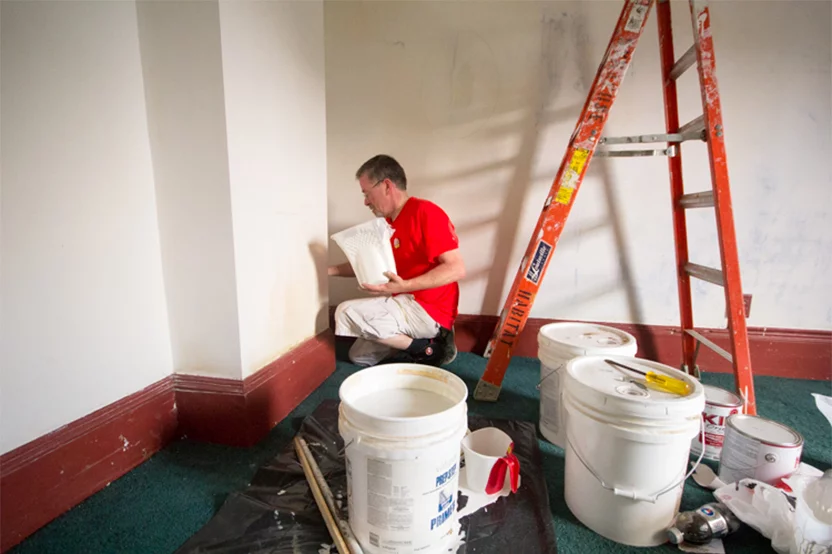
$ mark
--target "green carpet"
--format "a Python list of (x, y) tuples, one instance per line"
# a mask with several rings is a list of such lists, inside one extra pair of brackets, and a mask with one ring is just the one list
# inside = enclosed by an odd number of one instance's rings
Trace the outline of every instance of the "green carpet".
[[(244, 488), (258, 466), (272, 457), (292, 439), (296, 425), (324, 399), (337, 398), (338, 388), (344, 379), (357, 370), (356, 366), (339, 362), (336, 372), (256, 447), (243, 449), (203, 444), (185, 440), (175, 442), (140, 466), (45, 527), (13, 550), (17, 554), (47, 554), (93, 553), (146, 554), (172, 552), (209, 520), (230, 492)], [(780, 421), (798, 430), (805, 436), (804, 461), (821, 469), (832, 467), (832, 436), (829, 425), (816, 408), (811, 393), (832, 394), (829, 382), (824, 382), (757, 377), (755, 381), (759, 414)], [(602, 538), (581, 525), (570, 513), (563, 499), (563, 479), (564, 461), (562, 449), (540, 440), (549, 496), (559, 552), (605, 552), (680, 551), (667, 545), (653, 549), (641, 549), (622, 546)], [(488, 417), (536, 421), (538, 416), (538, 391), (539, 361), (529, 358), (516, 358), (511, 362), (499, 403), (469, 402), (470, 414)], [(726, 539), (726, 550), (731, 553), (757, 553), (771, 551), (769, 541), (745, 526), (740, 532)], [(478, 356), (463, 353), (448, 368), (467, 381), (471, 394), (486, 362)], [(713, 495), (687, 484), (681, 509), (691, 509), (711, 500)], [(726, 388), (733, 388), (733, 376), (709, 374), (702, 381)]]

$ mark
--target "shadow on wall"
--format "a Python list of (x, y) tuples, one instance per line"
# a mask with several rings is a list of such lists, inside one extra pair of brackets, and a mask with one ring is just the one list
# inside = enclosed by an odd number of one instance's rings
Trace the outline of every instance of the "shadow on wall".
[[(541, 175), (535, 175), (536, 160), (543, 156), (558, 162), (565, 152), (541, 152), (542, 136), (548, 126), (560, 123), (572, 126), (577, 123), (577, 116), (583, 104), (548, 110), (567, 85), (565, 67), (578, 65), (581, 93), (588, 93), (601, 60), (593, 59), (586, 27), (586, 6), (582, 4), (576, 14), (547, 12), (541, 22), (541, 51), (538, 59), (537, 86), (529, 96), (527, 105), (521, 107), (525, 115), (522, 120), (509, 126), (499, 125), (483, 131), (486, 135), (520, 133), (518, 153), (511, 159), (494, 161), (482, 166), (420, 180), (427, 186), (452, 186), (454, 182), (477, 174), (488, 173), (510, 168), (511, 174), (503, 195), (500, 213), (496, 218), (487, 217), (460, 225), (456, 229), (462, 234), (477, 231), (496, 225), (494, 255), (488, 267), (468, 271), (468, 280), (486, 279), (486, 286), (480, 309), (481, 314), (499, 313), (505, 301), (503, 291), (507, 289), (507, 267), (513, 271), (520, 260), (513, 256), (514, 245), (520, 241), (524, 248), (532, 228), (521, 227), (523, 207), (532, 185)], [(560, 245), (596, 234), (608, 233), (612, 238), (617, 254), (618, 277), (608, 284), (574, 295), (562, 308), (584, 304), (623, 290), (628, 306), (630, 321), (643, 322), (643, 312), (638, 296), (615, 190), (616, 184), (607, 158), (593, 158), (591, 172), (601, 185), (605, 214), (597, 221), (576, 227), (576, 221), (566, 225), (570, 232), (559, 240)], [(643, 333), (636, 337), (645, 356), (656, 356), (656, 350), (651, 336)], [(503, 111), (515, 110), (519, 107), (508, 104)], [(547, 178), (554, 179), (555, 168)], [(469, 120), (455, 123), (470, 125)], [(491, 119), (502, 114), (491, 113)]]
[(318, 332), (329, 327), (329, 305), (328, 296), (329, 292), (328, 281), (328, 252), (327, 245), (321, 242), (312, 242), (308, 244), (309, 251), (316, 269), (316, 277), (318, 285), (318, 295), (321, 300), (320, 306), (315, 321), (315, 327)]
[[(498, 10), (481, 17), (464, 3), (451, 3), (442, 7), (428, 2), (413, 17), (432, 18), (453, 26), (439, 34), (458, 38), (444, 42), (453, 55), (446, 50), (417, 67), (407, 57), (422, 60), (428, 47), (423, 43), (395, 43), (397, 57), (379, 58), (399, 62), (391, 71), (407, 85), (424, 80), (431, 84), (422, 99), (426, 103), (428, 133), (421, 127), (410, 128), (407, 137), (437, 136), (459, 158), (445, 155), (451, 170), (426, 174), (417, 166), (408, 169), (411, 179), (431, 197), (437, 195), (456, 199), (462, 207), (473, 192), (489, 199), (475, 198), (472, 205), (487, 206), (488, 215), (467, 214), (456, 228), (461, 237), (476, 235), (493, 244), (490, 256), (481, 252), (475, 264), (469, 263), (467, 282), (479, 282), (481, 298), (474, 310), (487, 315), (500, 313), (505, 295), (533, 230), (529, 214), (538, 215), (544, 199), (536, 200), (542, 183), (548, 191), (564, 153), (567, 135), (573, 130), (600, 61), (597, 48), (590, 48), (589, 11), (594, 8), (578, 1), (566, 8), (554, 3), (538, 8), (533, 20), (528, 13), (515, 20)], [(591, 211), (599, 214), (588, 222), (572, 217), (560, 242), (561, 247), (571, 241), (611, 238), (615, 248), (617, 270), (606, 283), (597, 283), (558, 301), (554, 312), (580, 307), (623, 292), (631, 322), (644, 321), (617, 202), (613, 173), (603, 157), (592, 162), (592, 184), (602, 204)], [(422, 119), (402, 117), (399, 103), (392, 99), (384, 115), (375, 134), (386, 138), (387, 126), (397, 122), (412, 125), (426, 123)], [(329, 292), (333, 299), (357, 297), (355, 281), (332, 279)], [(334, 99), (338, 121), (349, 119), (348, 104)], [(638, 338), (648, 356), (654, 351), (648, 336)], [(413, 30), (390, 29), (391, 40)], [(412, 157), (425, 156), (419, 145), (408, 150)], [(496, 148), (490, 160), (478, 147)], [(481, 161), (465, 167), (465, 158), (474, 155)], [(531, 37), (529, 25), (537, 25), (538, 37)], [(495, 56), (503, 65), (499, 74), (495, 69)], [(382, 18), (391, 16), (383, 8), (377, 8)], [(489, 190), (471, 189), (472, 182)], [(526, 206), (532, 197), (540, 206)], [(511, 143), (510, 153), (498, 150)]]
[[(619, 271), (619, 281), (624, 290), (629, 312), (630, 321), (637, 323), (644, 323), (643, 313), (634, 282), (634, 277), (630, 260), (628, 245), (621, 219), (622, 215), (618, 208), (619, 204), (616, 195), (616, 184), (612, 174), (608, 158), (596, 157), (593, 161), (592, 166), (594, 170), (598, 174), (603, 190), (607, 215), (606, 221), (614, 241)], [(598, 62), (590, 59), (590, 50), (586, 33), (581, 31), (578, 35), (578, 50), (580, 58), (581, 78), (585, 89), (589, 91), (595, 76), (589, 69), (597, 66)], [(651, 359), (656, 359), (658, 354), (653, 336), (640, 326), (640, 331), (636, 331), (636, 339), (639, 346), (639, 355)]]

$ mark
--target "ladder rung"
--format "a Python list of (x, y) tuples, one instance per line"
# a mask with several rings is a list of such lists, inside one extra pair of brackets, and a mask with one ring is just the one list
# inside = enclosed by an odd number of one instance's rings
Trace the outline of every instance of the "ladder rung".
[(688, 135), (699, 135), (705, 131), (705, 127), (704, 114), (682, 126), (679, 130), (679, 134)]
[(733, 358), (731, 354), (713, 342), (706, 338), (701, 334), (694, 330), (690, 329), (686, 329), (685, 332), (696, 339), (699, 342), (703, 344), (724, 358), (731, 363), (733, 363)]
[(724, 286), (724, 280), (722, 271), (697, 264), (688, 262), (684, 268), (688, 275), (720, 286)]
[(714, 200), (713, 191), (704, 191), (696, 193), (686, 194), (681, 197), (679, 202), (680, 206), (686, 209), (714, 207)]
[(680, 142), (685, 140), (685, 136), (681, 134), (678, 133), (674, 134), (658, 134), (633, 136), (611, 137), (602, 137), (599, 142), (599, 145), (622, 144), (658, 143), (661, 142)]
[(685, 71), (691, 67), (696, 60), (696, 54), (695, 45), (691, 45), (691, 47), (676, 61), (669, 74), (669, 78), (672, 80), (678, 79)]
[(651, 156), (666, 156), (673, 157), (677, 155), (677, 147), (672, 145), (665, 149), (637, 150), (596, 150), (595, 156), (606, 157), (628, 157)]

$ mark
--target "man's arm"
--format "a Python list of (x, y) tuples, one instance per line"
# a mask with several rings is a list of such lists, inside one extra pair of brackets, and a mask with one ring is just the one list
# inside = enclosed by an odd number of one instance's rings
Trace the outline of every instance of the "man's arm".
[(459, 249), (454, 249), (441, 254), (438, 258), (439, 265), (429, 271), (413, 279), (405, 280), (398, 276), (391, 273), (385, 274), (391, 282), (381, 285), (364, 285), (363, 288), (371, 292), (389, 294), (407, 293), (434, 288), (456, 282), (464, 278), (466, 271)]
[(356, 276), (349, 262), (346, 262), (341, 264), (328, 267), (328, 276), (352, 277)]

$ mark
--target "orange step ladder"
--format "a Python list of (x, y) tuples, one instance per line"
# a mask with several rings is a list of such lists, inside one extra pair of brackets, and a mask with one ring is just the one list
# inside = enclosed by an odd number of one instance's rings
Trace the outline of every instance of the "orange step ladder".
[[(473, 395), (476, 400), (497, 401), (515, 343), (525, 325), (532, 306), (587, 169), (594, 155), (616, 157), (666, 155), (668, 159), (672, 199), (682, 334), (683, 370), (698, 377), (697, 354), (701, 344), (713, 349), (733, 365), (737, 391), (744, 400), (746, 414), (757, 414), (729, 184), (720, 101), (715, 73), (715, 61), (709, 8), (705, 0), (689, 0), (695, 43), (676, 61), (674, 53), (669, 0), (656, 0), (665, 108), (666, 134), (603, 138), (602, 134), (608, 115), (631, 60), (654, 0), (626, 0), (604, 57), (600, 65), (556, 176), (485, 354), (489, 361)], [(726, 351), (694, 329), (690, 277), (697, 278), (724, 287), (731, 352)], [(705, 267), (689, 261), (686, 219), (686, 209), (715, 207), (722, 270)], [(712, 185), (711, 191), (684, 193), (681, 159), (681, 143), (691, 140), (707, 141)], [(698, 70), (704, 114), (685, 125), (679, 125), (676, 80), (695, 63)], [(648, 150), (606, 150), (608, 145), (666, 143), (666, 148)]]

